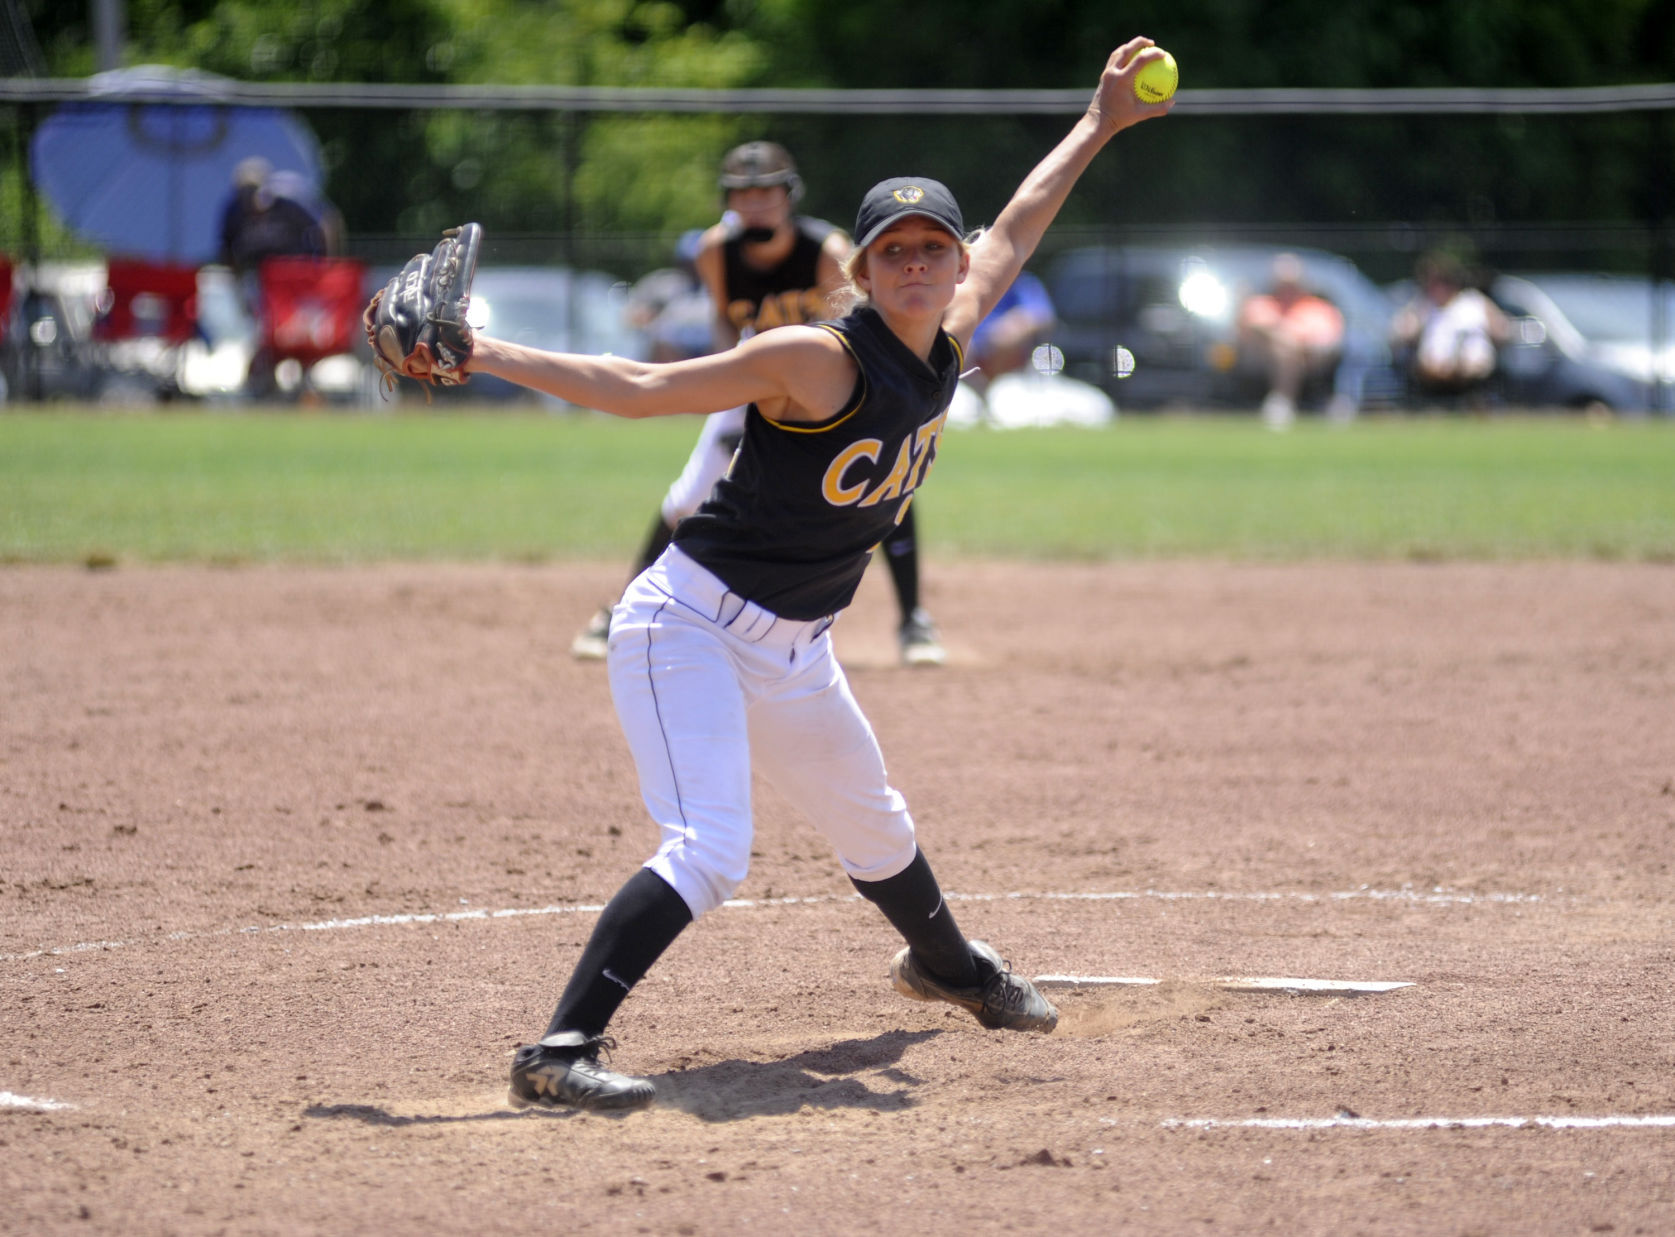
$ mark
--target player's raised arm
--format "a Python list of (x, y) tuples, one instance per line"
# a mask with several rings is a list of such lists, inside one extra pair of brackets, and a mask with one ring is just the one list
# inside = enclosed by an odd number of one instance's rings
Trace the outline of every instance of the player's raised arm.
[(1132, 39), (1111, 53), (1089, 106), (1067, 135), (1027, 176), (996, 220), (973, 247), (970, 271), (944, 321), (947, 329), (966, 346), (978, 324), (1025, 265), (1079, 177), (1106, 143), (1121, 130), (1171, 110), (1173, 100), (1146, 104), (1137, 97), (1134, 80), (1144, 66), (1165, 56), (1148, 37)]

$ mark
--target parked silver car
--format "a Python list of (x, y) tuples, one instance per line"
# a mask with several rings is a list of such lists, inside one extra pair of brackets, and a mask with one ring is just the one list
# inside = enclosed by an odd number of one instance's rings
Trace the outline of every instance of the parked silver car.
[(1488, 291), (1512, 320), (1512, 340), (1500, 350), (1500, 395), (1510, 406), (1608, 410), (1622, 413), (1675, 413), (1675, 283), (1665, 282), (1657, 288), (1645, 277), (1587, 273), (1522, 273), (1497, 276)]
[[(468, 318), (475, 330), (493, 337), (545, 350), (600, 355), (642, 356), (646, 346), (643, 337), (628, 326), (625, 314), (627, 287), (607, 274), (595, 271), (575, 272), (559, 267), (522, 266), (514, 267), (480, 267), (473, 280)], [(462, 401), (531, 402), (561, 408), (561, 402), (489, 375), (475, 375), (465, 386), (433, 390), (433, 398)]]
[(1249, 244), (1181, 246), (1124, 245), (1081, 248), (1063, 252), (1046, 266), (1045, 280), (1060, 323), (1052, 341), (1065, 353), (1066, 373), (1104, 388), (1122, 409), (1234, 407), (1254, 408), (1263, 395), (1234, 364), (1237, 310), (1247, 296), (1267, 289), (1278, 254), (1295, 253), (1302, 261), (1305, 286), (1335, 304), (1345, 317), (1344, 359), (1331, 390), (1315, 393), (1322, 401), (1335, 395), (1352, 409), (1390, 406), (1399, 402), (1402, 385), (1392, 365), (1388, 334), (1393, 310), (1386, 293), (1346, 257), (1318, 249)]

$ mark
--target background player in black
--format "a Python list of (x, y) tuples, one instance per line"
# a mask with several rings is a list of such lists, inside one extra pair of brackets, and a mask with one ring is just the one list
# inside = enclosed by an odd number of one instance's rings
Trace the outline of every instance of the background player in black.
[[(839, 316), (835, 297), (844, 285), (842, 266), (852, 249), (848, 237), (832, 224), (795, 213), (803, 186), (790, 154), (775, 142), (753, 141), (734, 148), (723, 160), (719, 178), (728, 216), (702, 234), (693, 264), (712, 301), (714, 345), (716, 352), (735, 346), (740, 340), (780, 326), (809, 323)], [(697, 509), (726, 470), (743, 432), (744, 409), (740, 407), (709, 416), (682, 472), (668, 490), (633, 567), (631, 578), (653, 563), (669, 543), (677, 523)], [(940, 665), (947, 659), (936, 624), (920, 603), (916, 519), (910, 511), (882, 545), (899, 606), (898, 640), (904, 665)], [(585, 661), (605, 658), (611, 608), (602, 608), (572, 643), (572, 654)]]
[(556, 354), (481, 336), (467, 365), (578, 404), (633, 418), (750, 405), (734, 483), (724, 483), (617, 605), (610, 637), (611, 690), (662, 845), (604, 907), (542, 1038), (513, 1055), (511, 1102), (588, 1109), (649, 1105), (656, 1088), (604, 1065), (605, 1029), (627, 995), (688, 924), (732, 895), (750, 863), (752, 772), (760, 770), (827, 835), (857, 890), (880, 909), (908, 944), (889, 964), (894, 986), (906, 996), (957, 1004), (992, 1029), (1051, 1031), (1058, 1012), (989, 946), (964, 938), (921, 851), (902, 796), (889, 784), (876, 740), (832, 653), (829, 626), (850, 599), (876, 541), (908, 508), (932, 465), (966, 350), (978, 325), (1017, 276), (1084, 169), (1118, 131), (1169, 110), (1170, 104), (1141, 104), (1133, 91), (1137, 71), (1161, 55), (1142, 37), (1111, 53), (1085, 115), (1021, 184), (992, 226), (969, 245), (953, 195), (932, 179), (910, 177), (880, 182), (862, 201), (849, 271), (864, 303), (838, 323), (770, 330), (724, 353), (668, 364)]

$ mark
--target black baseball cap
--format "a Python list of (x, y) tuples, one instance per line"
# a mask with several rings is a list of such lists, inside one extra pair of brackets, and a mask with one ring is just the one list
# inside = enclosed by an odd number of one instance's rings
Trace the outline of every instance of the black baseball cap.
[(963, 239), (965, 232), (961, 211), (952, 193), (939, 181), (921, 177), (899, 177), (880, 182), (867, 192), (858, 211), (855, 233), (857, 247), (864, 248), (893, 223), (908, 216), (923, 216), (942, 226), (957, 238)]

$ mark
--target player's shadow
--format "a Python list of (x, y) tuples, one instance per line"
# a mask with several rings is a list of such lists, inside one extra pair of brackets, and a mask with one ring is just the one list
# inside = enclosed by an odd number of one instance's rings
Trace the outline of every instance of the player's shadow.
[[(920, 1080), (897, 1066), (906, 1049), (943, 1033), (934, 1031), (893, 1031), (868, 1039), (847, 1040), (775, 1062), (731, 1060), (651, 1076), (657, 1088), (656, 1107), (686, 1112), (710, 1123), (793, 1113), (805, 1107), (820, 1109), (858, 1108), (890, 1113), (910, 1108), (915, 1102), (910, 1091)], [(484, 1121), (572, 1118), (581, 1114), (565, 1110), (503, 1110), (462, 1114), (400, 1115), (371, 1104), (314, 1104), (303, 1111), (307, 1118), (357, 1121), (370, 1126), (401, 1127)], [(625, 1113), (595, 1113), (601, 1117), (624, 1117)], [(891, 1085), (875, 1088), (877, 1080)]]
[(907, 1049), (941, 1034), (934, 1031), (893, 1031), (868, 1039), (846, 1040), (822, 1049), (803, 1052), (779, 1061), (730, 1060), (693, 1068), (673, 1070), (655, 1077), (658, 1107), (678, 1109), (711, 1123), (794, 1113), (803, 1108), (826, 1109), (854, 1108), (893, 1113), (914, 1106), (912, 1090), (920, 1081), (896, 1066)]

